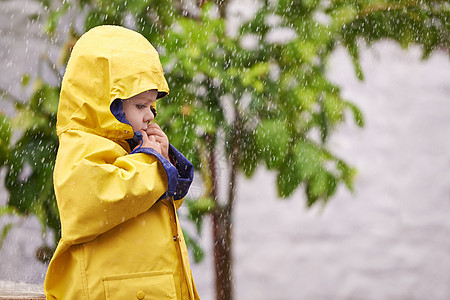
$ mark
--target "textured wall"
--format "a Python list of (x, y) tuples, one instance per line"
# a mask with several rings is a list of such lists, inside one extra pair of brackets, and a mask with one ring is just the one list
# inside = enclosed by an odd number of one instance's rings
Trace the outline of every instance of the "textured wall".
[[(362, 64), (366, 77), (365, 82), (359, 82), (355, 77), (349, 58), (344, 51), (338, 51), (330, 62), (329, 76), (343, 88), (343, 95), (359, 105), (365, 114), (366, 125), (362, 130), (352, 124), (350, 114), (348, 123), (339, 129), (330, 142), (342, 157), (358, 168), (354, 194), (342, 188), (327, 206), (305, 210), (303, 194), (299, 191), (289, 200), (277, 200), (274, 185), (275, 175), (260, 169), (252, 180), (240, 179), (234, 222), (235, 239), (234, 256), (236, 299), (450, 299), (450, 140), (448, 136), (450, 129), (450, 63), (447, 55), (437, 53), (425, 62), (420, 62), (420, 51), (416, 48), (405, 51), (390, 43), (383, 43), (362, 52)], [(37, 31), (27, 26), (23, 15), (38, 8), (25, 1), (0, 1), (0, 86), (22, 96), (18, 81), (22, 72), (37, 72), (37, 55), (47, 51)], [(12, 231), (0, 253), (0, 279), (41, 283), (46, 267), (33, 260), (34, 252), (41, 242), (39, 225), (35, 219), (14, 220), (19, 225)], [(193, 273), (202, 299), (213, 299), (211, 254), (203, 263), (193, 266)], [(202, 243), (207, 251), (210, 247), (210, 231), (205, 223)], [(197, 192), (201, 185), (195, 184), (192, 191)], [(3, 192), (0, 199), (7, 199)]]

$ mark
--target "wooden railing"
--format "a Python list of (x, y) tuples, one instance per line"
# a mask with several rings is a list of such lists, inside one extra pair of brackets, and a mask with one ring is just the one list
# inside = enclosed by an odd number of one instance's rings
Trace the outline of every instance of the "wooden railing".
[(11, 282), (9, 281), (0, 281), (0, 300), (46, 300), (41, 286), (32, 284)]

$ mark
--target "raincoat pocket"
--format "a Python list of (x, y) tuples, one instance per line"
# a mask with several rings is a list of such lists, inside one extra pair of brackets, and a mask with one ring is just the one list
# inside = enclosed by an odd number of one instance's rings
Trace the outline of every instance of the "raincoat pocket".
[(171, 299), (176, 299), (176, 291), (172, 272), (168, 271), (157, 271), (153, 272), (148, 272), (111, 276), (103, 278), (103, 282), (106, 298), (107, 300), (140, 299), (150, 300)]

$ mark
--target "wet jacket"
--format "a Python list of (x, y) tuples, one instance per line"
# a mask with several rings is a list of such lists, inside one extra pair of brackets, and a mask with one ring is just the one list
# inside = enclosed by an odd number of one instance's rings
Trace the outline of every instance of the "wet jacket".
[(188, 190), (193, 174), (192, 164), (170, 144), (169, 155), (173, 158), (176, 167), (153, 149), (143, 148), (132, 154), (128, 140), (133, 137), (132, 128), (115, 105), (119, 99), (126, 99), (148, 90), (158, 89), (158, 98), (164, 97), (169, 91), (157, 52), (145, 38), (136, 32), (118, 26), (100, 26), (89, 31), (80, 38), (73, 50), (63, 79), (58, 112), (57, 131), (60, 142), (54, 172), (54, 186), (61, 219), (62, 237), (48, 268), (44, 288), (47, 299), (95, 299), (198, 299), (189, 264), (187, 250), (176, 212)]

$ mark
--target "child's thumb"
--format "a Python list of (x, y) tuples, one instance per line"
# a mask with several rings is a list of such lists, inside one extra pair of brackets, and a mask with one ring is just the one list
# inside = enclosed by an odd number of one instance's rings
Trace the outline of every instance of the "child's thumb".
[(143, 142), (149, 141), (149, 138), (146, 132), (142, 130), (139, 131), (143, 134), (142, 135)]

